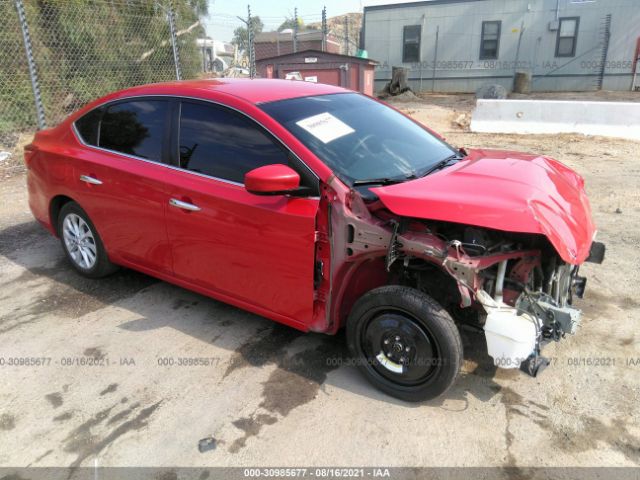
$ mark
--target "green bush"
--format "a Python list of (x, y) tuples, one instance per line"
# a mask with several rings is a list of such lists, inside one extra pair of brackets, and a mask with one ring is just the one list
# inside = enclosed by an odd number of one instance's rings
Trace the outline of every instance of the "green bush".
[[(48, 126), (54, 125), (71, 112), (92, 100), (112, 91), (136, 85), (175, 79), (175, 70), (167, 12), (168, 0), (24, 0), (26, 13)], [(36, 125), (35, 110), (22, 36), (14, 0), (0, 0), (0, 78), (0, 131), (32, 129)], [(203, 34), (201, 25), (178, 37), (178, 42), (183, 78), (196, 78), (200, 73), (200, 54), (194, 39)], [(194, 25), (206, 12), (207, 0), (172, 0), (177, 30), (183, 31)]]

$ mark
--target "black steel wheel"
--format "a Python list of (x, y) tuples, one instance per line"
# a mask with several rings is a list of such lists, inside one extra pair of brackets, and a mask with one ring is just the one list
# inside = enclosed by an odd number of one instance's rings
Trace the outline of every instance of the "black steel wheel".
[(347, 340), (351, 354), (355, 357), (359, 368), (373, 385), (390, 395), (408, 401), (421, 401), (437, 397), (448, 390), (457, 377), (462, 361), (462, 343), (456, 326), (444, 308), (424, 293), (408, 287), (394, 285), (378, 288), (366, 294), (354, 305), (347, 322)]

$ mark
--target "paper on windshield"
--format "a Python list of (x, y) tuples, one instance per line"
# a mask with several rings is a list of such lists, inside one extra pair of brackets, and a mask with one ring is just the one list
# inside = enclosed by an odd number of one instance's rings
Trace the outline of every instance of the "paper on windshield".
[(326, 144), (336, 139), (344, 136), (353, 133), (355, 130), (328, 112), (325, 112), (296, 122), (296, 124)]

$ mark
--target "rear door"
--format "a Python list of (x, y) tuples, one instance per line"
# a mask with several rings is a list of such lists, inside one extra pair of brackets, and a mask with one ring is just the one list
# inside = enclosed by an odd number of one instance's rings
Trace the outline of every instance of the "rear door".
[(167, 202), (167, 183), (169, 169), (163, 163), (167, 160), (168, 142), (165, 134), (170, 117), (171, 101), (166, 98), (138, 98), (114, 102), (88, 113), (75, 123), (76, 132), (85, 146), (75, 157), (76, 195), (78, 203), (86, 210), (98, 230), (112, 260), (122, 263), (130, 263), (142, 268), (167, 274), (171, 273), (171, 260), (164, 216)]
[[(176, 120), (176, 161), (180, 170), (176, 171), (167, 212), (167, 221), (175, 274), (179, 278), (216, 293), (227, 301), (302, 328), (312, 318), (313, 296), (315, 218), (318, 207), (317, 178), (277, 140), (247, 116), (222, 106), (210, 103), (183, 100)], [(295, 198), (283, 195), (259, 196), (248, 193), (243, 187), (244, 173), (260, 166), (280, 163), (289, 164), (301, 174), (303, 181), (313, 192), (306, 198)]]

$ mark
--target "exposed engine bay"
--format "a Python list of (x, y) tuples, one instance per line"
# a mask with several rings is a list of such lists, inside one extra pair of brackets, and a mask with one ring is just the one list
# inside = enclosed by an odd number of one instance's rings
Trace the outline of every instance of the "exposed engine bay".
[[(459, 306), (470, 309), (465, 312), (456, 307), (451, 298), (440, 298), (459, 320), (474, 323), (484, 329), (488, 351), (498, 368), (521, 368), (533, 376), (548, 363), (541, 355), (541, 348), (546, 342), (560, 340), (567, 334), (575, 334), (580, 322), (581, 312), (572, 306), (574, 296), (582, 299), (587, 279), (578, 275), (579, 267), (564, 262), (543, 235), (517, 234), (442, 222), (421, 221), (426, 233), (444, 241), (442, 266), (458, 284)], [(438, 288), (420, 263), (404, 256), (402, 260), (407, 271), (416, 270), (414, 277), (420, 289), (433, 292)], [(391, 258), (399, 253), (397, 242)], [(481, 309), (473, 307), (481, 304)]]
[[(365, 203), (360, 195), (351, 190), (345, 207), (331, 214), (332, 228), (346, 230), (347, 236), (336, 235), (334, 239), (338, 244), (344, 236), (344, 245), (332, 245), (335, 256), (332, 260), (333, 266), (378, 257), (383, 249), (384, 261), (391, 282), (414, 287), (428, 294), (448, 310), (457, 323), (483, 329), (486, 338), (488, 354), (492, 357), (496, 366), (503, 368), (520, 368), (534, 377), (548, 363), (541, 354), (542, 346), (551, 341), (558, 341), (568, 334), (574, 334), (580, 323), (581, 311), (572, 306), (573, 298), (583, 296), (587, 279), (579, 275), (579, 265), (565, 262), (544, 234), (514, 233), (455, 223), (398, 217), (387, 209), (381, 202)], [(604, 244), (592, 241), (591, 252), (586, 261), (601, 263), (604, 257)]]

